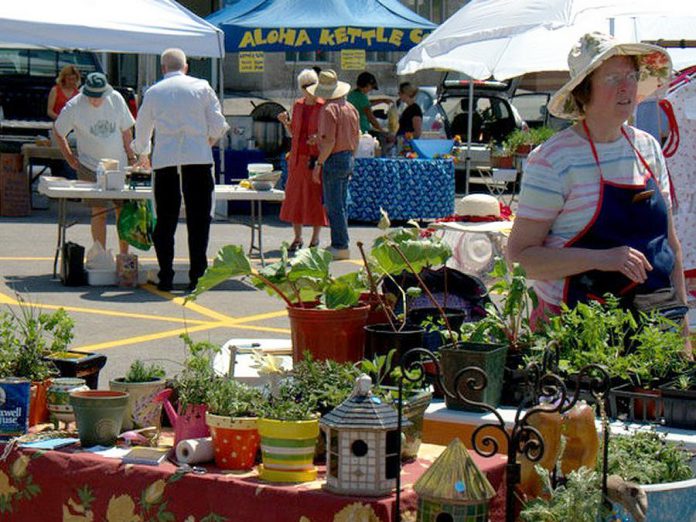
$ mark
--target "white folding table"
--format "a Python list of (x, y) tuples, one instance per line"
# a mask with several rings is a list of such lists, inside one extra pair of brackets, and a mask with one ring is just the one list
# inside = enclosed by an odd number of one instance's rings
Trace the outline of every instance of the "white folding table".
[[(95, 183), (42, 176), (39, 183), (39, 192), (58, 201), (58, 230), (56, 248), (53, 267), (53, 277), (57, 275), (58, 258), (66, 241), (66, 230), (75, 223), (67, 223), (67, 199), (139, 200), (146, 199), (153, 199), (152, 187), (137, 187), (130, 189), (126, 186), (120, 190), (98, 190)], [(266, 201), (282, 201), (284, 197), (284, 192), (280, 190), (258, 191), (245, 189), (235, 185), (215, 185), (215, 198), (220, 200), (251, 201), (251, 218), (249, 224), (251, 231), (251, 239), (249, 253), (257, 252), (264, 264), (263, 239), (263, 226), (262, 203)]]

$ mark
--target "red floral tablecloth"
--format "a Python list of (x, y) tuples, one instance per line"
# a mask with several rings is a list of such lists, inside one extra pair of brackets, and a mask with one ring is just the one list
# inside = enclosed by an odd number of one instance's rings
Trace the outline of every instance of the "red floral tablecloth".
[[(364, 522), (391, 521), (395, 504), (395, 496), (373, 498), (335, 495), (322, 490), (324, 470), (320, 468), (319, 481), (294, 485), (277, 485), (259, 481), (255, 471), (243, 474), (219, 473), (212, 467), (203, 475), (181, 474), (169, 461), (157, 466), (125, 465), (119, 460), (71, 450), (40, 451), (15, 448), (0, 465), (0, 521), (125, 522), (175, 521), (188, 522)], [(404, 520), (415, 520), (416, 496), (411, 486), (435, 458), (427, 454), (415, 462), (405, 465), (403, 471), (402, 511)], [(475, 461), (487, 475), (498, 494), (492, 505), (493, 520), (502, 520), (504, 457), (498, 455), (486, 460), (473, 454)]]

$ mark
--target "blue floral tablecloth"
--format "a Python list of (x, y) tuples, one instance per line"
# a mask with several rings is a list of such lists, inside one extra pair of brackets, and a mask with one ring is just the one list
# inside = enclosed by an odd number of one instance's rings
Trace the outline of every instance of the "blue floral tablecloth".
[(349, 185), (350, 196), (348, 206), (348, 219), (363, 221), (378, 221), (380, 217), (380, 207), (386, 210), (392, 220), (431, 219), (445, 217), (454, 214), (455, 185), (454, 166), (452, 159), (423, 160), (419, 159), (358, 158), (355, 162), (354, 173)]

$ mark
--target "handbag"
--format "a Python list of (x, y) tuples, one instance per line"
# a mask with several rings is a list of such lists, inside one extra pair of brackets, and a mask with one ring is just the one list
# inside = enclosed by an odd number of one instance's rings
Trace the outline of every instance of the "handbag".
[(688, 307), (681, 302), (678, 298), (674, 286), (667, 288), (663, 288), (647, 294), (636, 294), (633, 299), (632, 304), (634, 310), (650, 315), (655, 312), (668, 319), (678, 322), (682, 320), (688, 312)]

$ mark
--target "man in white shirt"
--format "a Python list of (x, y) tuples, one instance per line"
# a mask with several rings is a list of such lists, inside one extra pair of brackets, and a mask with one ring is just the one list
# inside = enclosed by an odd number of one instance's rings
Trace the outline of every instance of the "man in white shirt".
[(180, 49), (166, 49), (161, 56), (161, 66), (164, 78), (146, 91), (136, 122), (136, 137), (132, 147), (140, 156), (138, 165), (149, 168), (148, 156), (150, 152), (153, 133), (157, 134), (151, 161), (154, 172), (154, 191), (157, 219), (153, 240), (160, 268), (158, 288), (163, 291), (171, 291), (173, 278), (174, 238), (180, 210), (182, 194), (185, 202), (190, 265), (189, 270), (189, 289), (195, 288), (197, 281), (207, 267), (207, 253), (214, 186), (212, 147), (229, 129), (215, 93), (207, 81), (189, 76), (185, 53)]
[[(77, 171), (79, 180), (95, 182), (98, 163), (103, 159), (117, 159), (122, 169), (135, 159), (135, 153), (131, 149), (133, 118), (123, 97), (109, 85), (106, 76), (102, 73), (96, 72), (88, 75), (80, 93), (67, 102), (54, 124), (56, 140), (63, 156), (70, 166)], [(84, 202), (92, 208), (91, 231), (93, 240), (106, 248), (106, 208), (112, 204), (108, 200), (88, 199)], [(77, 156), (73, 153), (65, 137), (72, 131), (76, 132)], [(128, 253), (128, 243), (120, 240), (119, 247), (120, 253)], [(121, 210), (116, 206), (117, 217)]]

